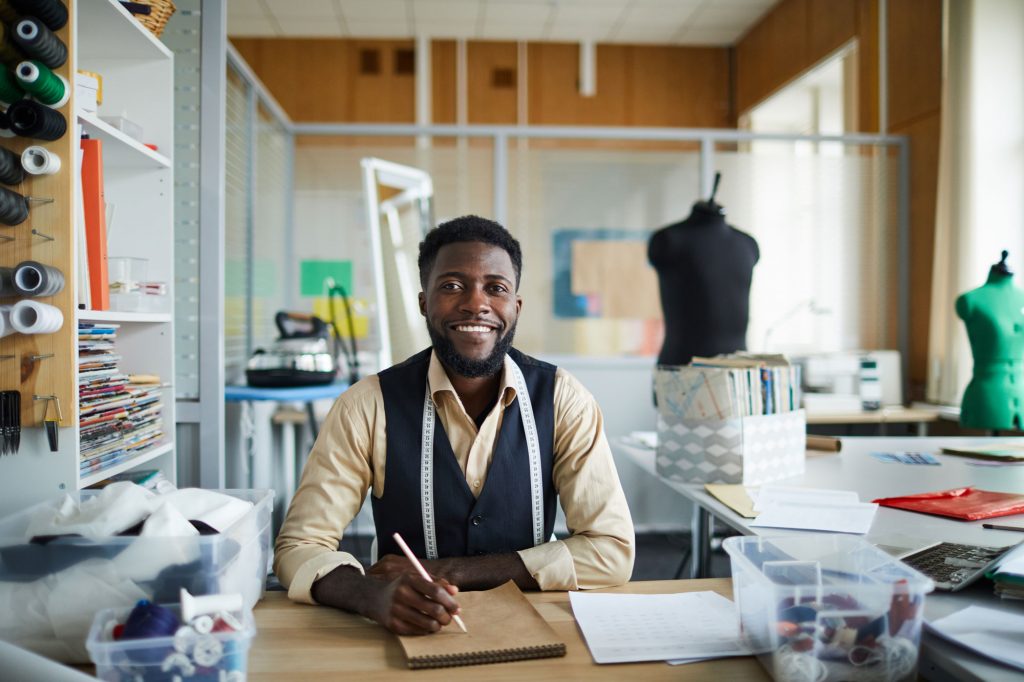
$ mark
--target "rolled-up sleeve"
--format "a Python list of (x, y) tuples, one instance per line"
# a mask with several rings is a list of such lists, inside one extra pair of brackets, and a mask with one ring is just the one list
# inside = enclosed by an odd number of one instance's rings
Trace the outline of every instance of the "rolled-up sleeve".
[(622, 584), (629, 580), (632, 572), (635, 550), (635, 536), (630, 514), (604, 430), (602, 412), (593, 397), (574, 377), (559, 368), (555, 388), (555, 437), (553, 479), (571, 536), (563, 540), (550, 542), (518, 552), (526, 566), (542, 590), (592, 589)]
[(275, 544), (274, 570), (280, 581), (288, 590), (289, 598), (297, 602), (315, 603), (310, 594), (313, 583), (340, 565), (350, 565), (362, 571), (362, 566), (353, 555), (338, 550), (343, 531), (359, 511), (374, 479), (374, 462), (373, 451), (380, 405), (378, 379), (374, 376), (362, 380), (339, 397), (330, 410), (304, 468), (299, 487), (294, 496)]

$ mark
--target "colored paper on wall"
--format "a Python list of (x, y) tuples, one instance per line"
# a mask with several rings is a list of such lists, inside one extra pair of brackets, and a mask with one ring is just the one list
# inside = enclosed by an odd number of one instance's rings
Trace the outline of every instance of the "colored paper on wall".
[[(320, 297), (313, 300), (313, 314), (330, 324), (331, 312), (330, 305), (334, 305), (338, 329), (342, 338), (349, 338), (349, 328), (344, 304), (342, 300), (337, 297), (331, 299)], [(349, 300), (353, 311), (353, 324), (356, 339), (365, 339), (369, 333), (369, 316), (360, 312), (368, 310), (368, 302), (360, 299)]]
[[(643, 319), (656, 319), (661, 317), (656, 276), (646, 259), (646, 243), (650, 236), (650, 232), (619, 229), (557, 229), (553, 235), (553, 303), (555, 316), (564, 318)], [(578, 248), (577, 243), (587, 243)]]
[(645, 241), (597, 240), (575, 240), (572, 245), (571, 287), (573, 294), (596, 298), (599, 303), (599, 317), (618, 319), (654, 319), (661, 316), (657, 277), (654, 270), (647, 262), (647, 246)]
[(336, 283), (341, 285), (350, 296), (353, 292), (353, 269), (351, 260), (302, 260), (300, 264), (300, 295), (308, 297), (321, 297), (326, 295), (327, 291), (325, 283), (326, 278), (333, 278)]

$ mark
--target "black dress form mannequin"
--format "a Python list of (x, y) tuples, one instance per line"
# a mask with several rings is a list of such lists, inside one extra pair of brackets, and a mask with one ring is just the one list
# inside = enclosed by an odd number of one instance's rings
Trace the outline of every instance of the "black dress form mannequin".
[[(746, 349), (746, 331), (748, 322), (749, 296), (753, 268), (759, 259), (759, 247), (752, 237), (728, 225), (722, 207), (714, 203), (714, 191), (708, 201), (697, 201), (687, 219), (657, 230), (648, 241), (648, 259), (658, 274), (661, 302), (665, 323), (665, 337), (657, 363), (667, 365), (687, 364), (694, 356), (710, 356)], [(720, 177), (716, 174), (715, 189)]]

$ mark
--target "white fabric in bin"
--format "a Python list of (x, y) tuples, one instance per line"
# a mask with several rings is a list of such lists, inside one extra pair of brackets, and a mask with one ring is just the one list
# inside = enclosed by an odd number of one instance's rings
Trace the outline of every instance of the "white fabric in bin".
[[(68, 496), (0, 521), (0, 551), (30, 551), (32, 562), (26, 570), (23, 559), (17, 564), (0, 562), (0, 638), (63, 662), (89, 662), (84, 643), (94, 614), (104, 607), (130, 607), (143, 598), (155, 599), (154, 584), (168, 585), (167, 580), (199, 578), (202, 584), (219, 593), (242, 593), (245, 608), (252, 608), (261, 596), (267, 569), (272, 491), (237, 491), (236, 496), (208, 490), (185, 489), (159, 495), (128, 482), (115, 484), (92, 496), (84, 494), (81, 505)], [(86, 538), (82, 551), (97, 552), (102, 558), (87, 557), (58, 565), (48, 558), (51, 545), (45, 547), (27, 542), (35, 536), (78, 534)], [(101, 529), (128, 528), (146, 518), (138, 537), (99, 534)], [(189, 520), (201, 520), (222, 533), (212, 536), (201, 536)], [(70, 548), (53, 544), (54, 557)], [(189, 566), (201, 560), (203, 568)]]
[[(201, 521), (219, 531), (223, 531), (245, 515), (253, 507), (252, 503), (217, 492), (195, 488), (182, 489), (159, 495), (136, 484), (125, 481), (107, 485), (96, 497), (77, 504), (67, 495), (56, 508), (44, 505), (31, 519), (26, 530), (26, 540), (40, 536), (74, 534), (93, 539), (110, 537), (134, 526), (145, 519), (147, 526), (154, 511), (165, 505), (171, 506), (186, 520)], [(153, 521), (154, 527), (141, 534), (156, 536), (194, 535), (198, 532), (189, 524), (190, 532), (184, 530), (184, 526), (169, 523), (169, 515), (158, 515)]]

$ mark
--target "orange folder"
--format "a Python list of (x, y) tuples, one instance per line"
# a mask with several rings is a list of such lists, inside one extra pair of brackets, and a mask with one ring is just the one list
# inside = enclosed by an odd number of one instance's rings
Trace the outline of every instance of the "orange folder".
[(959, 488), (929, 493), (877, 499), (872, 501), (881, 505), (916, 512), (944, 516), (964, 520), (975, 520), (1024, 513), (1024, 495), (981, 490), (971, 487)]
[(81, 139), (82, 157), (82, 183), (83, 207), (85, 222), (85, 234), (89, 272), (91, 306), (92, 310), (108, 310), (110, 306), (107, 251), (106, 205), (104, 193), (102, 150), (102, 141), (98, 139)]

